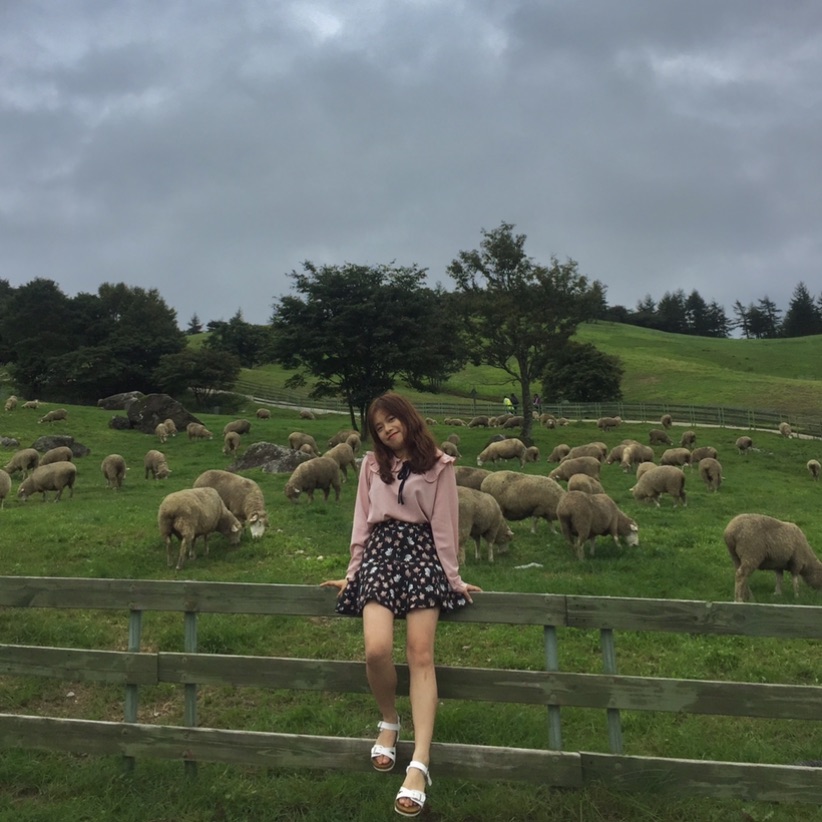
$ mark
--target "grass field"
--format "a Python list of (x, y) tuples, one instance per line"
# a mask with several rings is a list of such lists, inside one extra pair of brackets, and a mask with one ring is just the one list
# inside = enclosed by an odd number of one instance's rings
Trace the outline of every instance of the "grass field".
[[(344, 485), (340, 502), (290, 504), (282, 492), (287, 476), (248, 472), (264, 489), (272, 526), (263, 538), (231, 550), (220, 537), (213, 538), (210, 551), (177, 573), (167, 568), (155, 515), (163, 495), (188, 486), (203, 469), (229, 466), (217, 440), (191, 442), (181, 435), (162, 445), (174, 473), (163, 482), (143, 479), (142, 455), (158, 445), (153, 437), (107, 427), (110, 411), (70, 406), (68, 423), (52, 426), (92, 448), (92, 455), (79, 460), (75, 496), (58, 504), (9, 500), (0, 515), (3, 527), (0, 574), (246, 581), (309, 584), (340, 576), (346, 567), (354, 485)], [(724, 465), (725, 484), (712, 495), (689, 473), (689, 507), (640, 507), (628, 493), (634, 479), (614, 465), (602, 468), (605, 488), (640, 525), (641, 546), (623, 550), (603, 540), (595, 557), (580, 563), (544, 522), (532, 535), (528, 523), (514, 523), (515, 540), (493, 565), (470, 554), (462, 576), (487, 590), (718, 600), (732, 600), (733, 573), (720, 536), (726, 522), (739, 511), (759, 511), (798, 522), (814, 545), (821, 546), (820, 486), (807, 476), (805, 461), (822, 456), (821, 443), (756, 433), (757, 450), (743, 457), (733, 447), (739, 430), (697, 428), (698, 444), (714, 444)], [(140, 762), (132, 778), (122, 778), (118, 761), (7, 751), (0, 759), (0, 820), (192, 820), (375, 820), (385, 818), (401, 778), (274, 772), (205, 765), (193, 784), (172, 763)], [(512, 783), (473, 783), (437, 778), (435, 763), (428, 819), (455, 820), (771, 820), (822, 819), (818, 809), (754, 803), (660, 799), (650, 795), (618, 795), (595, 786), (567, 793)], [(802, 684), (819, 683), (818, 645), (802, 641), (788, 643), (648, 634), (618, 636), (619, 673)], [(625, 714), (626, 753), (780, 763), (820, 758), (822, 729), (798, 723), (671, 715)], [(202, 688), (200, 723), (217, 727), (370, 737), (376, 717), (370, 699), (254, 690)], [(290, 655), (362, 658), (358, 622), (214, 616), (200, 620), (200, 650), (216, 653)], [(547, 741), (544, 710), (449, 701), (441, 707), (437, 735), (439, 741), (545, 748)], [(442, 624), (437, 644), (440, 664), (544, 669), (541, 630)], [(85, 612), (62, 614), (0, 612), (0, 636), (8, 643), (122, 649), (126, 638), (125, 616)], [(123, 696), (120, 688), (4, 677), (0, 682), (0, 711), (102, 719), (121, 719)], [(611, 447), (627, 436), (646, 441), (648, 426), (626, 426), (603, 436), (589, 423), (573, 423), (564, 429), (534, 432), (543, 457), (522, 470), (547, 474), (546, 454), (560, 441), (573, 445), (602, 439)], [(304, 423), (287, 409), (273, 409), (271, 421), (256, 421), (244, 444), (260, 440), (283, 443), (292, 430), (307, 430), (321, 443), (345, 424), (335, 415)], [(563, 711), (564, 736), (568, 749), (607, 750), (607, 732), (601, 711)], [(601, 671), (598, 634), (568, 630), (560, 638), (562, 670)], [(181, 690), (164, 687), (141, 693), (141, 721), (182, 724)], [(144, 627), (145, 649), (183, 650), (180, 617), (153, 614)], [(40, 413), (21, 410), (4, 416), (2, 432), (28, 446), (46, 430), (35, 422)], [(131, 468), (122, 492), (106, 490), (98, 467), (104, 455), (122, 453)], [(460, 429), (463, 464), (473, 464), (489, 432)], [(759, 602), (774, 602), (772, 574), (757, 573), (751, 583)], [(230, 416), (202, 415), (210, 430), (220, 432)], [(798, 604), (821, 604), (820, 594), (803, 586)], [(253, 419), (253, 406), (239, 414)], [(437, 428), (440, 437), (456, 429)]]

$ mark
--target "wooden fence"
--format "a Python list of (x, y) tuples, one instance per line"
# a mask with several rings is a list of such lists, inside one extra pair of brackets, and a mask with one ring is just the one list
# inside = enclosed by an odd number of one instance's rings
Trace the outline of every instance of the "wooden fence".
[[(546, 671), (437, 667), (441, 698), (545, 706), (547, 713), (546, 749), (530, 749), (435, 743), (432, 752), (439, 775), (477, 780), (504, 779), (575, 788), (597, 781), (613, 789), (777, 802), (822, 804), (822, 768), (624, 755), (620, 712), (627, 710), (813, 720), (822, 720), (822, 687), (617, 675), (615, 634), (619, 631), (676, 633), (794, 639), (822, 639), (822, 607), (509, 593), (483, 593), (475, 596), (475, 605), (448, 617), (449, 621), (543, 627)], [(121, 754), (130, 766), (140, 757), (181, 760), (192, 771), (200, 761), (294, 769), (371, 770), (365, 755), (374, 740), (218, 729), (197, 726), (197, 686), (208, 684), (346, 693), (368, 693), (362, 662), (222, 655), (197, 653), (198, 614), (243, 614), (333, 618), (333, 590), (291, 585), (0, 576), (0, 607), (123, 611), (127, 618), (127, 651), (0, 645), (0, 675), (49, 677), (69, 681), (117, 682), (124, 686), (124, 722), (108, 722), (0, 713), (0, 748), (41, 749), (97, 755)], [(574, 706), (603, 710), (608, 730), (609, 753), (565, 751), (562, 744), (562, 708)], [(596, 674), (558, 671), (558, 628), (594, 629), (600, 633), (604, 673)], [(140, 686), (174, 683), (185, 689), (184, 726), (140, 724), (136, 721)], [(142, 616), (149, 611), (180, 612), (184, 620), (184, 652), (141, 652)], [(400, 665), (400, 693), (408, 694), (407, 669)], [(399, 757), (410, 758), (413, 743), (400, 742)]]

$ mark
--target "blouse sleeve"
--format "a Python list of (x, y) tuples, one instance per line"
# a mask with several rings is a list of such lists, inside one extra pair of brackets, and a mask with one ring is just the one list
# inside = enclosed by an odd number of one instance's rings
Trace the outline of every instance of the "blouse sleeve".
[(350, 581), (358, 570), (361, 564), (365, 545), (370, 532), (370, 527), (368, 523), (370, 482), (373, 472), (369, 469), (373, 458), (369, 452), (363, 460), (360, 468), (353, 520), (350, 549), (350, 561), (345, 576)]
[(455, 473), (453, 464), (450, 460), (438, 474), (436, 494), (430, 523), (438, 556), (452, 591), (463, 593), (466, 587), (459, 573), (458, 548), (459, 504)]

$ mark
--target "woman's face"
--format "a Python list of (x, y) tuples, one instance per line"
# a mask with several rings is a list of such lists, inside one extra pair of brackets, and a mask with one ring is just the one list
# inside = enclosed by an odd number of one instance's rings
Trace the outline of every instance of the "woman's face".
[(406, 428), (400, 419), (382, 409), (378, 409), (375, 413), (373, 419), (374, 428), (381, 442), (394, 452), (398, 458), (404, 459), (408, 456), (406, 448)]

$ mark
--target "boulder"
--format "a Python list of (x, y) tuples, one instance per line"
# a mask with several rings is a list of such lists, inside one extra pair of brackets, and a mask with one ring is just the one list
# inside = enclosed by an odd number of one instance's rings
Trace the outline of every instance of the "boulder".
[(130, 430), (132, 427), (131, 422), (126, 416), (116, 415), (109, 420), (108, 426), (115, 430)]
[(311, 458), (308, 454), (294, 450), (288, 447), (266, 442), (257, 442), (250, 445), (236, 462), (229, 466), (227, 470), (236, 472), (253, 468), (260, 468), (267, 473), (291, 473), (300, 464)]
[(141, 398), (145, 395), (139, 391), (131, 391), (117, 394), (97, 400), (97, 406), (106, 410), (125, 410), (125, 404), (128, 400)]
[(150, 394), (127, 401), (125, 411), (131, 427), (147, 434), (154, 434), (157, 425), (169, 418), (173, 420), (178, 431), (185, 431), (187, 425), (192, 422), (201, 423), (202, 421), (190, 413), (176, 400), (166, 394)]
[(0, 439), (0, 445), (4, 448), (19, 448), (19, 442), (16, 438), (3, 436)]
[(84, 445), (75, 441), (73, 437), (69, 435), (46, 435), (40, 437), (30, 446), (41, 453), (43, 453), (56, 447), (65, 446), (71, 448), (74, 457), (83, 457), (87, 456), (91, 453), (91, 449)]

